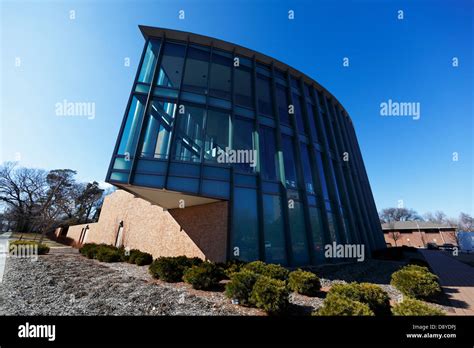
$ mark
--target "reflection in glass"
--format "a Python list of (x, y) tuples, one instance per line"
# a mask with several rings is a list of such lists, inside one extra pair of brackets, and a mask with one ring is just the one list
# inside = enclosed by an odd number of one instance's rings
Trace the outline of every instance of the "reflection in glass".
[[(245, 261), (253, 261), (259, 258), (258, 249), (258, 226), (257, 203), (257, 195), (256, 190), (252, 189), (236, 187), (234, 191), (233, 218), (233, 225), (231, 241), (232, 258), (239, 259)], [(238, 256), (235, 255), (237, 251)]]
[(147, 117), (147, 122), (141, 155), (143, 157), (150, 157), (164, 159), (168, 158), (170, 144), (170, 140), (176, 108), (176, 104), (168, 102), (156, 100), (152, 100), (149, 114)]
[(230, 131), (231, 123), (230, 114), (225, 112), (221, 112), (213, 110), (209, 110), (207, 114), (205, 142), (204, 156), (207, 161), (216, 162), (220, 158), (219, 153), (222, 152), (226, 152), (226, 148), (230, 147)]
[(304, 217), (303, 206), (301, 202), (297, 201), (293, 201), (293, 208), (289, 205), (289, 217), (293, 258), (295, 265), (301, 265), (308, 264), (310, 260), (309, 255), (307, 243), (306, 232)]
[(285, 178), (287, 188), (297, 188), (297, 181), (295, 161), (295, 155), (292, 138), (286, 135), (282, 135), (282, 146), (284, 162)]
[(129, 110), (124, 128), (120, 142), (118, 153), (122, 155), (127, 155), (131, 157), (134, 155), (139, 131), (138, 127), (139, 128), (144, 111), (144, 106), (146, 101), (146, 97), (141, 95), (134, 95)]
[(201, 153), (203, 138), (203, 122), (205, 110), (201, 107), (188, 105), (184, 105), (184, 113), (178, 112), (177, 116), (176, 137), (175, 142), (174, 159), (184, 161), (200, 162), (201, 158)]
[(209, 61), (209, 51), (195, 47), (190, 46), (188, 49), (186, 60), (185, 69), (185, 74), (183, 84), (183, 89), (189, 91), (203, 94), (207, 94), (208, 67)]
[(216, 97), (226, 99), (230, 99), (231, 93), (231, 79), (232, 59), (225, 54), (218, 51), (213, 51), (212, 56), (211, 64), (210, 81), (210, 95)]
[(164, 45), (162, 58), (161, 59), (161, 63), (160, 70), (157, 82), (158, 85), (173, 88), (179, 88), (181, 80), (183, 69), (184, 58), (185, 52), (185, 47), (182, 45), (166, 42)]
[(273, 128), (261, 126), (259, 131), (260, 149), (260, 153), (259, 157), (260, 161), (260, 168), (263, 179), (270, 180), (278, 180), (277, 172), (278, 164), (278, 159), (276, 150), (276, 146), (275, 133)]
[(263, 213), (264, 225), (265, 261), (268, 263), (273, 263), (285, 265), (287, 261), (285, 245), (284, 228), (284, 224), (282, 212), (282, 208), (280, 196), (276, 195), (263, 195)]
[(156, 63), (159, 52), (160, 44), (161, 41), (157, 39), (151, 39), (148, 44), (145, 55), (140, 71), (138, 82), (151, 83), (153, 76), (153, 72), (155, 68)]

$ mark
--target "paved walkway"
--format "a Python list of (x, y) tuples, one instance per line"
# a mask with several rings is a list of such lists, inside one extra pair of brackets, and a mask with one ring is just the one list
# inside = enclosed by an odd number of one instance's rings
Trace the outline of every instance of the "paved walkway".
[(434, 273), (439, 277), (440, 283), (444, 291), (447, 295), (454, 308), (457, 315), (474, 315), (474, 268), (457, 260), (453, 257), (446, 255), (442, 251), (428, 250), (420, 250), (431, 267)]
[(11, 234), (10, 232), (1, 233), (0, 231), (0, 282), (1, 284), (3, 278), (7, 255), (8, 253), (8, 241)]

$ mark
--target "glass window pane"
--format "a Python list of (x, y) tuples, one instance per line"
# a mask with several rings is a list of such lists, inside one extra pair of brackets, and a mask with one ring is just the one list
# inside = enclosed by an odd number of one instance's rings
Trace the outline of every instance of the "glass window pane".
[(231, 85), (231, 79), (232, 59), (228, 57), (221, 55), (217, 52), (213, 52), (212, 57), (210, 77), (210, 95), (213, 96), (226, 99), (230, 99)]
[(301, 101), (299, 96), (295, 94), (293, 94), (293, 98), (294, 111), (294, 115), (296, 118), (298, 130), (299, 133), (306, 133), (306, 127), (303, 119), (303, 115), (301, 105)]
[(318, 136), (315, 121), (315, 115), (313, 111), (313, 105), (309, 103), (307, 103), (307, 111), (308, 119), (310, 127), (310, 131), (313, 138), (314, 139), (317, 141), (318, 140)]
[(309, 254), (307, 245), (306, 228), (304, 218), (303, 207), (302, 202), (294, 201), (294, 207), (289, 209), (289, 220), (290, 226), (293, 257), (295, 265), (303, 265), (309, 263)]
[[(240, 150), (246, 150), (248, 151), (256, 149), (254, 138), (254, 128), (253, 121), (236, 117), (234, 121), (234, 126), (233, 145), (233, 149), (237, 151)], [(251, 167), (250, 163), (235, 163), (234, 167), (240, 171), (249, 172), (256, 172), (255, 166)]]
[(137, 141), (140, 123), (143, 116), (146, 97), (141, 95), (137, 95), (133, 97), (128, 113), (126, 122), (121, 139), (118, 151), (118, 154), (125, 155), (129, 155), (133, 157)]
[(193, 92), (207, 94), (208, 67), (209, 61), (209, 52), (196, 47), (189, 47), (186, 59), (185, 74), (183, 84), (183, 89)]
[(289, 124), (288, 106), (289, 106), (287, 97), (286, 88), (285, 88), (281, 86), (277, 85), (276, 92), (276, 94), (278, 109), (280, 120), (281, 123), (285, 124)]
[(316, 164), (318, 172), (321, 188), (322, 193), (325, 200), (329, 200), (329, 195), (327, 186), (327, 182), (323, 165), (322, 156), (320, 152), (316, 150)]
[(264, 232), (265, 254), (265, 261), (268, 263), (273, 263), (285, 265), (287, 263), (284, 232), (284, 224), (282, 212), (281, 200), (279, 196), (275, 195), (263, 195)]
[(153, 77), (153, 73), (156, 64), (160, 46), (160, 40), (152, 39), (148, 43), (144, 59), (143, 60), (139, 75), (138, 82), (151, 83)]
[(283, 158), (284, 158), (285, 179), (287, 188), (297, 188), (297, 181), (295, 161), (295, 155), (292, 138), (286, 135), (282, 135)]
[(257, 81), (258, 108), (258, 111), (266, 115), (272, 115), (273, 113), (271, 93), (271, 88), (270, 79), (262, 76), (258, 76)]
[(321, 210), (315, 207), (310, 207), (309, 212), (310, 210), (310, 215), (312, 231), (311, 230), (312, 235), (313, 245), (313, 250), (317, 260), (320, 261), (324, 261), (324, 246), (325, 242), (324, 233), (324, 226), (323, 226)]
[(236, 104), (253, 108), (253, 101), (252, 99), (253, 91), (251, 79), (251, 70), (241, 65), (234, 70), (234, 84), (235, 102)]
[(164, 101), (153, 100), (150, 107), (146, 122), (147, 122), (145, 134), (142, 147), (141, 156), (146, 157), (150, 157), (164, 159), (168, 158), (170, 144), (171, 132), (173, 125), (176, 109), (176, 104)]
[(183, 69), (184, 58), (185, 50), (185, 46), (173, 43), (166, 42), (164, 45), (162, 58), (161, 63), (160, 70), (157, 82), (158, 85), (163, 86), (174, 88), (179, 88), (181, 80)]
[(305, 187), (307, 192), (314, 193), (314, 189), (313, 178), (311, 169), (311, 165), (308, 146), (305, 144), (301, 143), (300, 145), (301, 151), (301, 159), (303, 163), (302, 163), (305, 182)]
[[(256, 190), (244, 188), (235, 188), (234, 191), (233, 218), (233, 226), (231, 240), (232, 257), (238, 259), (245, 261), (253, 261), (259, 259), (258, 234), (257, 198)], [(238, 251), (239, 256), (235, 256), (235, 251)]]
[(260, 149), (260, 168), (263, 179), (272, 180), (277, 180), (278, 178), (277, 174), (278, 162), (276, 147), (275, 133), (273, 128), (265, 127), (261, 126), (259, 131)]
[(178, 112), (177, 117), (176, 138), (175, 142), (174, 159), (184, 161), (200, 162), (201, 158), (201, 153), (203, 138), (203, 130), (204, 108), (188, 105), (184, 105), (184, 113), (182, 114)]
[(230, 130), (231, 122), (229, 113), (222, 112), (211, 110), (209, 110), (207, 114), (204, 158), (208, 161), (215, 162), (222, 158), (218, 155), (222, 152), (225, 153), (230, 146)]

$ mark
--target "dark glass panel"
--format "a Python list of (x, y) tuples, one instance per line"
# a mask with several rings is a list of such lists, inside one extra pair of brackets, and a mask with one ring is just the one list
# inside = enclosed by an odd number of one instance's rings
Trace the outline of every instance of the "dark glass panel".
[[(245, 119), (239, 118), (235, 118), (234, 123), (233, 148), (232, 146), (233, 150), (244, 150), (248, 151), (257, 149), (254, 143), (254, 128), (253, 121)], [(234, 163), (234, 167), (240, 171), (249, 172), (256, 172), (256, 166), (252, 167), (250, 163)], [(254, 156), (258, 162), (258, 155), (257, 157), (255, 152), (254, 151)]]
[(213, 96), (226, 99), (230, 99), (231, 87), (231, 79), (232, 59), (218, 53), (214, 51), (212, 54), (211, 70), (210, 75), (210, 95)]
[(260, 153), (259, 157), (260, 161), (260, 168), (263, 179), (272, 180), (277, 180), (278, 159), (277, 155), (276, 146), (275, 133), (273, 128), (265, 127), (260, 127), (259, 133), (260, 145)]
[[(204, 108), (190, 105), (183, 105), (184, 109), (178, 108), (176, 134), (174, 157), (175, 160), (198, 162), (201, 160), (201, 152), (203, 140), (203, 130)], [(183, 109), (184, 113), (180, 113)]]
[(241, 65), (234, 70), (234, 85), (235, 103), (240, 105), (253, 108), (253, 99), (252, 101), (253, 90), (251, 76), (251, 70)]
[(257, 196), (256, 190), (245, 188), (236, 188), (234, 190), (233, 215), (233, 226), (231, 240), (231, 258), (246, 261), (253, 261), (259, 259), (258, 234)]
[(316, 157), (315, 155), (316, 162), (316, 166), (318, 171), (321, 188), (324, 200), (329, 200), (329, 195), (327, 186), (327, 182), (323, 165), (322, 156), (320, 152), (316, 150)]
[(184, 59), (185, 52), (185, 48), (183, 45), (167, 42), (164, 44), (159, 75), (157, 81), (157, 85), (164, 86), (174, 88), (179, 88), (181, 81), (182, 76)]
[(146, 122), (147, 122), (145, 134), (142, 147), (141, 156), (146, 157), (150, 157), (164, 159), (168, 159), (170, 144), (171, 132), (173, 125), (176, 109), (176, 104), (164, 101), (153, 100), (150, 107)]
[(231, 116), (229, 113), (212, 110), (208, 110), (206, 124), (205, 146), (204, 151), (204, 157), (206, 161), (216, 162), (223, 158), (225, 160), (227, 159), (218, 155), (222, 152), (225, 153), (230, 146), (230, 136), (231, 132), (230, 128), (231, 124)]
[(321, 209), (314, 207), (309, 207), (311, 224), (312, 231), (311, 229), (313, 244), (313, 251), (316, 258), (320, 262), (324, 261), (324, 247), (325, 243), (324, 228), (322, 218)]
[(296, 117), (297, 125), (299, 134), (300, 133), (307, 133), (306, 130), (306, 126), (303, 119), (303, 115), (301, 105), (301, 99), (298, 95), (294, 94), (293, 95), (294, 115), (292, 116)]
[(306, 224), (305, 226), (303, 207), (302, 203), (298, 201), (293, 201), (293, 207), (291, 207), (291, 203), (290, 201), (288, 212), (289, 210), (289, 219), (291, 235), (291, 239), (293, 256), (293, 260), (295, 265), (303, 265), (309, 263), (309, 256), (306, 233)]
[(265, 260), (268, 263), (273, 263), (285, 265), (287, 261), (285, 245), (284, 226), (282, 211), (282, 206), (280, 196), (274, 195), (263, 195), (263, 212), (264, 226)]
[(311, 165), (308, 147), (306, 144), (302, 143), (300, 144), (301, 152), (301, 157), (302, 163), (305, 182), (305, 187), (307, 192), (312, 193), (314, 193), (314, 184), (313, 177), (311, 169)]
[(196, 47), (191, 47), (191, 45), (188, 49), (185, 66), (185, 74), (183, 82), (183, 89), (189, 91), (203, 94), (207, 94), (208, 71), (209, 59), (209, 52)]
[(272, 115), (273, 113), (271, 93), (271, 88), (270, 79), (259, 75), (257, 78), (257, 84), (258, 106), (258, 111), (263, 114), (268, 115)]
[(317, 141), (318, 139), (317, 128), (316, 130), (315, 115), (313, 109), (313, 105), (309, 103), (307, 103), (307, 111), (308, 119), (310, 127), (310, 131), (313, 138), (314, 139)]
[(161, 41), (157, 39), (152, 39), (148, 43), (144, 59), (143, 60), (139, 75), (138, 82), (151, 83), (153, 76), (153, 72), (155, 68), (159, 51)]
[(132, 156), (134, 155), (135, 148), (137, 143), (140, 123), (143, 116), (146, 97), (141, 95), (137, 95), (133, 97), (127, 116), (127, 119), (124, 127), (118, 151), (118, 154)]
[(293, 143), (292, 138), (286, 135), (282, 135), (282, 145), (284, 162), (285, 178), (287, 188), (297, 188), (297, 179), (295, 161), (295, 155)]
[(288, 113), (289, 109), (289, 105), (287, 95), (286, 88), (277, 85), (276, 91), (276, 95), (278, 108), (279, 118), (280, 116), (280, 122), (284, 124), (289, 124), (289, 115)]

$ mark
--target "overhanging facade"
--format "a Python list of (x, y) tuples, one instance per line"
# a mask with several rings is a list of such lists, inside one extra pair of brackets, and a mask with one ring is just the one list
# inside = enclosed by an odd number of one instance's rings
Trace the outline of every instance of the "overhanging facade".
[(333, 242), (363, 244), (368, 252), (386, 246), (352, 122), (346, 111), (335, 97), (311, 78), (279, 61), (243, 47), (209, 37), (173, 30), (140, 26), (146, 42), (107, 175), (106, 181), (166, 209), (181, 208), (228, 201), (227, 258), (264, 261), (292, 266), (325, 263), (324, 246)]

